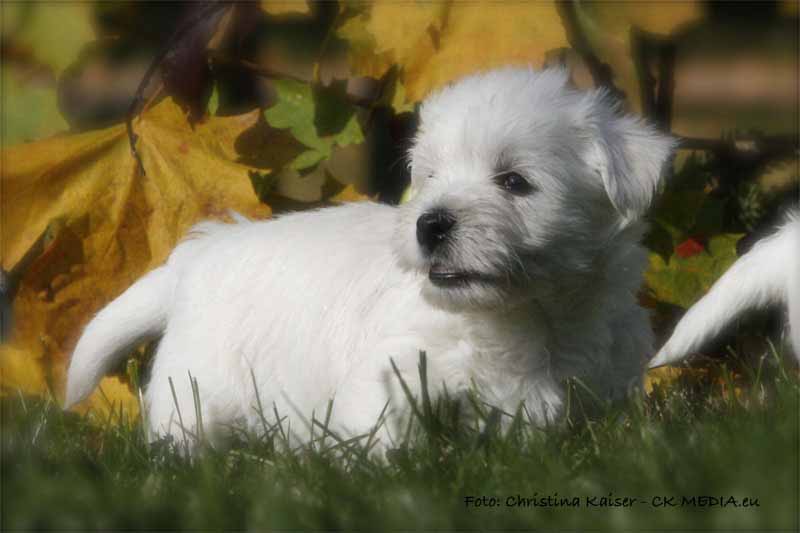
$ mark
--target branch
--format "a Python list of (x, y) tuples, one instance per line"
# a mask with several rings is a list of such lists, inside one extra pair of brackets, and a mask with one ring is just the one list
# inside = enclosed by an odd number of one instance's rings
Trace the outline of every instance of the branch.
[(144, 100), (144, 92), (156, 71), (161, 65), (169, 52), (197, 23), (224, 8), (230, 8), (233, 4), (225, 2), (214, 2), (197, 12), (196, 15), (186, 20), (177, 27), (164, 46), (156, 55), (142, 78), (131, 102), (126, 118), (126, 129), (132, 154), (142, 175), (146, 174), (140, 155), (135, 147), (138, 137), (134, 131), (132, 122), (138, 115), (141, 105)]
[[(663, 37), (632, 27), (630, 33), (631, 53), (639, 82), (642, 114), (655, 122), (665, 131), (671, 131), (671, 125), (674, 87), (675, 45), (672, 39)], [(656, 78), (651, 74), (650, 63), (654, 58), (657, 62), (658, 73)]]
[(793, 135), (783, 135), (769, 136), (749, 135), (736, 138), (724, 139), (708, 139), (678, 136), (679, 148), (684, 149), (711, 151), (717, 153), (768, 159), (787, 157), (797, 153), (800, 148), (800, 137)]
[(614, 76), (613, 71), (609, 65), (601, 61), (594, 52), (578, 20), (576, 0), (556, 0), (556, 6), (566, 33), (568, 41), (574, 50), (582, 57), (588, 68), (596, 86), (606, 88), (612, 96), (621, 101), (626, 98), (625, 92), (616, 86), (613, 80)]

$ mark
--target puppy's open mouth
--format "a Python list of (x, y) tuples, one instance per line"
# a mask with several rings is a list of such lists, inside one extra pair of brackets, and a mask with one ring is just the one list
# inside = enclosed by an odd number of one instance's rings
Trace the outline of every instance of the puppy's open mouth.
[(439, 287), (445, 288), (462, 286), (477, 282), (486, 283), (492, 283), (494, 280), (490, 276), (476, 272), (460, 271), (445, 268), (434, 264), (430, 269), (429, 276), (431, 283)]

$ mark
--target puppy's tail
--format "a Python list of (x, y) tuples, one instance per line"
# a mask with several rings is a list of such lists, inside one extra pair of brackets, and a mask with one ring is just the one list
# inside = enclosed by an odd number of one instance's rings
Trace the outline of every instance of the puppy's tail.
[(781, 304), (788, 306), (791, 341), (796, 355), (800, 358), (800, 216), (796, 213), (791, 215), (788, 222), (776, 233), (758, 243), (732, 266), (715, 284), (707, 294), (687, 312), (678, 324), (673, 334), (649, 365), (652, 368), (677, 362), (696, 351), (707, 341), (715, 337), (736, 318), (746, 311)]
[(158, 335), (165, 327), (168, 306), (171, 302), (174, 285), (174, 275), (164, 266), (154, 270), (143, 277), (97, 314), (84, 331), (73, 354), (68, 371), (66, 396), (64, 408), (68, 408), (87, 397), (95, 388), (103, 376), (128, 353), (138, 343), (150, 337)]

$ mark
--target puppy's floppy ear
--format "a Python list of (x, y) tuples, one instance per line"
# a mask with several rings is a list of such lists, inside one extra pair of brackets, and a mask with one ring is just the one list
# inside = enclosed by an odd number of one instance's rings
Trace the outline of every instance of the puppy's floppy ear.
[(595, 135), (593, 147), (592, 162), (602, 179), (607, 193), (614, 207), (627, 219), (631, 220), (642, 216), (649, 207), (660, 183), (665, 164), (669, 161), (677, 143), (675, 139), (659, 132), (652, 126), (643, 120), (632, 116), (621, 116), (612, 107), (602, 120), (597, 120), (594, 125)]

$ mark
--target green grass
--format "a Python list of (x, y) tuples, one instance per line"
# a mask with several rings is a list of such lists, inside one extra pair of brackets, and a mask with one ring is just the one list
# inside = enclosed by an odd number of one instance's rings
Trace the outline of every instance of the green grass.
[[(643, 530), (647, 529), (798, 530), (798, 403), (800, 388), (796, 370), (787, 370), (770, 356), (758, 368), (738, 376), (723, 370), (722, 381), (686, 379), (588, 419), (576, 395), (566, 420), (552, 427), (536, 430), (519, 415), (506, 432), (494, 431), (493, 415), (481, 431), (458, 420), (453, 403), (421, 403), (408, 445), (392, 452), (387, 460), (370, 459), (361, 445), (345, 446), (335, 441), (289, 453), (280, 449), (280, 436), (260, 437), (244, 435), (227, 451), (207, 450), (192, 462), (165, 443), (146, 444), (140, 424), (90, 423), (85, 417), (62, 412), (52, 401), (8, 395), (2, 399), (2, 529), (278, 529), (546, 529)], [(652, 497), (714, 496), (758, 499), (759, 507), (652, 507)], [(506, 498), (554, 496), (579, 497), (580, 507), (507, 507)], [(586, 507), (586, 498), (603, 496), (642, 498), (631, 507)], [(466, 505), (467, 496), (499, 499), (497, 507)]]

